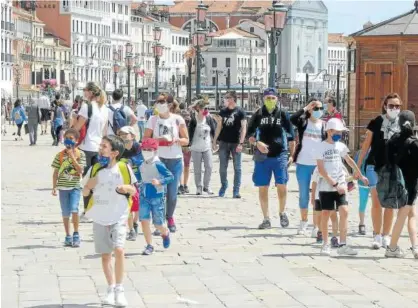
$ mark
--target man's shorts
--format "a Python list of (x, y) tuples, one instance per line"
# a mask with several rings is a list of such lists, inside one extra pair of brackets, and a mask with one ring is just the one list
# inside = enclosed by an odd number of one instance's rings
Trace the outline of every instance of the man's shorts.
[(139, 211), (139, 221), (147, 220), (151, 220), (151, 213), (152, 217), (153, 224), (159, 226), (163, 225), (164, 221), (164, 209), (165, 201), (164, 197), (151, 198), (147, 198), (141, 195), (140, 198), (140, 203), (141, 205)]
[(115, 248), (123, 248), (125, 243), (126, 235), (126, 223), (117, 223), (112, 225), (106, 226), (101, 225), (93, 222), (93, 233), (95, 248), (96, 253), (103, 254), (107, 254), (112, 253)]
[(62, 217), (66, 218), (70, 217), (72, 213), (78, 213), (79, 211), (79, 206), (81, 195), (81, 190), (77, 188), (73, 188), (75, 189), (67, 190), (59, 190), (59, 197), (62, 213)]
[(375, 171), (375, 166), (373, 165), (367, 165), (366, 168), (366, 176), (369, 182), (369, 187), (371, 188), (375, 188), (377, 184), (378, 180), (378, 176), (376, 172)]
[(254, 169), (253, 178), (254, 185), (257, 187), (268, 186), (270, 185), (271, 176), (274, 175), (275, 181), (275, 185), (283, 185), (287, 184), (288, 180), (288, 158), (287, 153), (283, 153), (277, 157), (269, 157), (262, 161), (255, 161), (255, 165)]
[(183, 148), (182, 151), (183, 153), (183, 157), (184, 167), (190, 167), (191, 157), (191, 152), (188, 146), (187, 148)]
[(338, 208), (341, 206), (348, 205), (345, 194), (341, 195), (337, 192), (335, 191), (331, 191), (333, 192), (319, 192), (319, 196), (322, 210), (334, 211), (339, 209)]
[(138, 189), (137, 191), (132, 197), (132, 201), (131, 212), (138, 212), (139, 210), (139, 194)]

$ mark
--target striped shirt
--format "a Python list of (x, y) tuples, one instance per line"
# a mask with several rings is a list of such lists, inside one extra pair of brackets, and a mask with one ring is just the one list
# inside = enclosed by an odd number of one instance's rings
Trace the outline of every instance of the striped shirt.
[[(73, 165), (71, 160), (65, 152), (62, 158), (62, 163), (60, 160), (61, 151), (55, 157), (52, 163), (51, 167), (58, 170), (57, 189), (62, 190), (70, 190), (76, 188), (81, 188), (81, 177), (76, 170)], [(86, 158), (84, 152), (80, 150), (76, 150), (79, 156), (77, 160), (78, 164), (83, 168), (85, 167), (86, 163)]]

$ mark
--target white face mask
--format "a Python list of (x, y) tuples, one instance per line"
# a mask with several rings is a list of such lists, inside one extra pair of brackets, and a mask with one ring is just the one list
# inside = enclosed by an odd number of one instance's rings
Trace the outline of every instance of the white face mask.
[(142, 151), (142, 155), (143, 155), (145, 161), (149, 161), (150, 160), (155, 156), (155, 152), (153, 151)]
[(164, 104), (158, 104), (156, 105), (156, 109), (158, 113), (164, 114), (168, 112), (169, 112), (168, 104), (166, 103), (162, 103)]
[(387, 113), (389, 117), (389, 118), (394, 119), (396, 119), (398, 116), (400, 112), (400, 109), (387, 109)]

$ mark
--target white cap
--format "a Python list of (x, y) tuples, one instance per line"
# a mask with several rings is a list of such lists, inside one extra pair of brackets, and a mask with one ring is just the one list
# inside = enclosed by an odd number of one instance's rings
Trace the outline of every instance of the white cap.
[(332, 118), (327, 122), (326, 127), (326, 131), (333, 129), (333, 130), (340, 131), (348, 131), (344, 124), (340, 119), (336, 118)]
[(120, 132), (128, 134), (132, 134), (135, 135), (135, 131), (133, 127), (131, 126), (125, 126), (121, 128), (120, 131)]

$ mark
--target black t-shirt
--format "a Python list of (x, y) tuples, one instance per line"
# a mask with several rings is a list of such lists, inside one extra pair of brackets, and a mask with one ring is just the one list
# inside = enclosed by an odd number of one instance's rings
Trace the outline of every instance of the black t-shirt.
[(371, 120), (367, 127), (367, 129), (373, 133), (370, 152), (366, 161), (366, 165), (373, 165), (377, 168), (381, 167), (385, 164), (386, 142), (384, 138), (384, 132), (380, 129), (382, 128), (383, 118), (382, 116), (379, 116), (372, 120)]
[(251, 136), (255, 135), (256, 139), (264, 143), (269, 146), (269, 151), (266, 157), (276, 157), (283, 153), (288, 151), (288, 141), (294, 141), (294, 129), (287, 114), (277, 108), (270, 114), (263, 105), (252, 117), (248, 129), (247, 135)]
[(239, 107), (235, 107), (234, 109), (224, 108), (220, 110), (219, 115), (222, 119), (222, 128), (218, 140), (221, 141), (231, 143), (239, 143), (240, 134), (242, 126), (241, 121), (245, 119), (245, 114), (243, 110)]
[(140, 145), (136, 142), (134, 142), (132, 148), (128, 150), (126, 147), (121, 157), (122, 158), (129, 159), (137, 155), (141, 152)]

